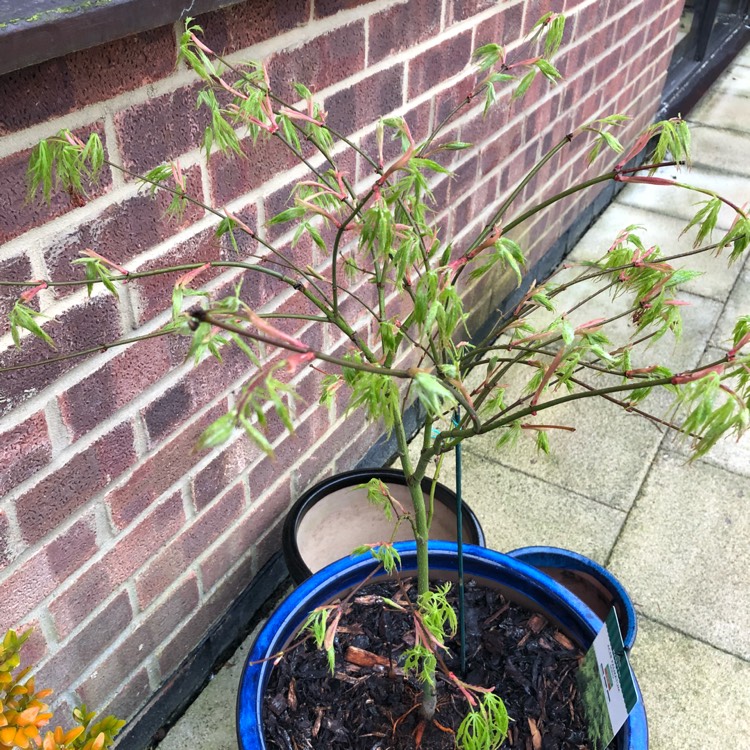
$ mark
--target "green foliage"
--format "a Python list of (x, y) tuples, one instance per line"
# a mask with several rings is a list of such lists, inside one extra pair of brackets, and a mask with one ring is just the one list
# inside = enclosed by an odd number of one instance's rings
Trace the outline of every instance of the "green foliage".
[[(452, 174), (445, 162), (471, 144), (447, 139), (464, 113), (484, 100), (484, 108), (525, 95), (539, 76), (555, 84), (561, 75), (550, 60), (564, 40), (564, 17), (549, 12), (534, 25), (527, 43), (515, 51), (493, 43), (476, 49), (473, 59), (481, 74), (475, 89), (419, 145), (402, 117), (387, 117), (375, 123), (376, 154), (328, 128), (325, 112), (304, 84), (293, 83), (295, 101), (281, 102), (262, 63), (236, 64), (218, 57), (200, 40), (201, 28), (189, 20), (179, 42), (179, 57), (205, 84), (195, 103), (208, 114), (202, 146), (208, 156), (219, 150), (229, 159), (252, 157), (257, 141), (272, 138), (307, 167), (308, 174), (291, 189), (289, 204), (258, 229), (191, 194), (177, 163), (160, 165), (138, 178), (145, 193), (169, 192), (169, 214), (180, 215), (191, 200), (216, 220), (216, 237), (228, 236), (235, 253), (230, 262), (218, 255), (208, 264), (156, 269), (135, 274), (182, 273), (171, 292), (172, 321), (163, 330), (190, 337), (188, 357), (197, 363), (210, 356), (222, 361), (227, 346), (236, 347), (247, 358), (248, 379), (231, 393), (231, 410), (204, 430), (198, 448), (213, 449), (243, 431), (263, 452), (273, 453), (267, 430), (271, 416), (291, 432), (294, 426), (295, 375), (301, 367), (315, 366), (322, 383), (321, 404), (333, 406), (336, 393), (350, 412), (358, 409), (396, 436), (404, 467), (418, 483), (429, 465), (465, 438), (497, 429), (499, 450), (513, 444), (524, 430), (534, 437), (539, 451), (550, 452), (549, 430), (561, 427), (533, 421), (554, 400), (604, 395), (634, 410), (657, 385), (676, 399), (671, 416), (683, 418), (683, 430), (697, 439), (699, 456), (725, 435), (739, 435), (748, 428), (750, 395), (750, 315), (737, 322), (732, 348), (717, 365), (675, 374), (661, 364), (633, 370), (634, 347), (681, 330), (679, 288), (698, 274), (674, 267), (658, 247), (646, 247), (635, 227), (629, 227), (570, 283), (529, 285), (524, 251), (515, 237), (533, 236), (544, 208), (586, 186), (613, 179), (649, 182), (624, 164), (655, 139), (654, 162), (690, 160), (690, 139), (686, 124), (679, 118), (652, 125), (611, 171), (552, 196), (533, 198), (534, 186), (558, 184), (554, 158), (578, 132), (586, 132), (594, 142), (588, 156), (590, 164), (602, 151), (625, 152), (614, 132), (627, 118), (616, 114), (587, 123), (553, 145), (509, 191), (508, 198), (472, 208), (483, 221), (482, 229), (447, 224), (456, 237), (444, 237), (447, 205), (435, 203)], [(29, 193), (49, 200), (54, 190), (68, 190), (77, 201), (106, 164), (101, 141), (94, 135), (84, 142), (66, 130), (36, 146), (29, 162)], [(416, 623), (415, 645), (405, 654), (405, 668), (418, 674), (426, 693), (434, 686), (439, 652), (457, 625), (443, 589), (420, 593), (417, 610), (409, 610)], [(596, 321), (576, 327), (574, 312), (598, 293), (567, 309), (564, 291), (585, 280), (627, 302), (634, 336), (617, 350)], [(516, 308), (504, 311), (487, 339), (469, 343), (462, 297), (489, 300), (490, 272), (527, 283)], [(737, 261), (750, 245), (750, 216), (707, 189), (697, 190), (708, 199), (685, 228), (696, 232), (697, 245), (711, 240), (723, 205), (735, 208), (736, 220), (715, 246)], [(507, 731), (507, 715), (500, 699), (487, 692), (460, 727), (458, 745), (475, 750), (499, 747)], [(218, 302), (195, 279), (210, 267), (223, 286), (231, 274), (257, 275), (260, 300), (275, 284), (287, 287), (280, 306), (250, 310), (239, 297), (243, 284)], [(465, 418), (425, 439), (417, 462), (409, 460), (404, 412), (418, 400), (431, 425), (447, 423), (458, 404)], [(54, 280), (31, 283), (9, 314), (11, 334), (18, 347), (23, 329), (52, 345), (30, 300)], [(368, 498), (396, 524), (410, 522), (420, 545), (430, 532), (421, 519), (431, 512), (407, 513), (376, 480), (367, 484)], [(116, 296), (125, 270), (91, 251), (81, 260), (89, 294), (97, 283)], [(341, 607), (314, 612), (306, 626), (334, 670), (334, 642)], [(388, 543), (366, 547), (389, 573), (399, 569), (398, 553)], [(388, 166), (382, 162), (385, 133), (400, 144), (400, 153)], [(614, 396), (585, 376), (603, 373)], [(96, 743), (115, 726), (102, 727), (94, 739), (86, 725), (83, 735)], [(469, 375), (480, 364), (487, 371), (480, 385)], [(505, 219), (519, 196), (525, 203), (516, 216)], [(251, 251), (236, 241), (237, 232), (252, 240)], [(78, 739), (65, 736), (55, 742), (70, 747)], [(323, 342), (318, 350), (296, 337)], [(525, 221), (532, 234), (513, 231)], [(662, 178), (649, 178), (655, 185), (672, 185)], [(198, 296), (202, 306), (183, 311)], [(85, 707), (78, 720), (89, 722)], [(355, 162), (353, 174), (343, 167)]]
[(324, 607), (316, 609), (309, 614), (301, 628), (301, 631), (307, 631), (313, 638), (318, 649), (322, 649), (327, 629), (327, 623), (330, 611), (328, 607)]
[(418, 643), (404, 651), (404, 657), (403, 668), (406, 673), (414, 673), (420, 682), (433, 686), (435, 685), (435, 674), (437, 663), (436, 657), (432, 649), (422, 643)]
[(457, 617), (455, 611), (446, 599), (451, 587), (451, 583), (447, 583), (419, 596), (418, 606), (423, 624), (437, 643), (443, 646), (447, 638), (454, 636), (457, 630)]
[(33, 199), (40, 190), (45, 201), (49, 202), (53, 191), (64, 190), (76, 196), (86, 196), (85, 182), (97, 182), (104, 163), (104, 149), (98, 134), (92, 132), (85, 144), (68, 130), (61, 130), (56, 137), (43, 140), (32, 150), (29, 160), (27, 174), (29, 199)]
[(497, 44), (491, 43), (475, 49), (472, 55), (473, 63), (477, 65), (480, 71), (486, 71), (492, 68), (505, 57), (505, 52), (503, 47)]
[(646, 132), (652, 137), (657, 138), (651, 161), (656, 164), (665, 161), (668, 155), (676, 162), (691, 164), (691, 138), (689, 128), (686, 122), (680, 118), (671, 118), (673, 119), (658, 122), (649, 127)]
[[(397, 386), (390, 377), (376, 373), (344, 367), (342, 371), (344, 382), (351, 388), (352, 392), (348, 407), (348, 412), (362, 407), (369, 421), (381, 420), (386, 430), (390, 432), (395, 424), (396, 415), (399, 409), (399, 392)], [(359, 362), (359, 357), (351, 356), (352, 361)]]
[(462, 750), (497, 750), (503, 743), (507, 735), (509, 723), (509, 718), (505, 704), (500, 697), (490, 692), (485, 692), (481, 697), (477, 707), (472, 707), (461, 723), (456, 734), (456, 745)]
[(457, 405), (457, 401), (453, 393), (435, 376), (423, 371), (415, 373), (413, 381), (418, 398), (430, 416), (434, 417), (438, 417), (448, 411), (452, 410)]
[(391, 495), (386, 484), (376, 478), (371, 478), (368, 483), (358, 485), (358, 487), (367, 490), (367, 498), (370, 503), (382, 510), (387, 520), (392, 522), (393, 518), (393, 510), (391, 500)]
[(65, 732), (60, 726), (42, 736), (39, 730), (47, 725), (53, 716), (44, 700), (53, 693), (51, 689), (36, 690), (34, 677), (29, 677), (30, 667), (17, 671), (21, 660), (20, 651), (32, 632), (30, 628), (19, 636), (14, 630), (7, 630), (0, 646), (0, 750), (25, 750), (32, 746), (41, 746), (43, 750), (102, 750), (111, 746), (125, 722), (113, 716), (108, 716), (93, 724), (95, 714), (82, 705), (73, 710), (74, 727)]
[(722, 206), (722, 201), (718, 198), (713, 198), (704, 202), (703, 206), (692, 218), (683, 231), (683, 234), (693, 227), (698, 225), (698, 230), (694, 242), (694, 247), (698, 247), (703, 244), (705, 240), (710, 238), (716, 227), (720, 210)]
[(593, 146), (587, 155), (587, 161), (590, 165), (597, 157), (605, 147), (610, 149), (616, 154), (622, 153), (624, 149), (620, 141), (606, 128), (618, 127), (624, 124), (629, 118), (625, 115), (615, 114), (602, 118), (598, 119), (580, 128), (580, 132), (590, 132), (596, 134), (596, 140)]
[(481, 277), (497, 264), (504, 268), (510, 268), (513, 272), (516, 278), (517, 286), (521, 285), (523, 278), (522, 269), (526, 261), (522, 250), (516, 242), (508, 237), (501, 237), (493, 244), (493, 252), (486, 256), (483, 264), (473, 269), (471, 273), (471, 278), (475, 279)]
[(732, 250), (730, 256), (730, 262), (734, 262), (741, 258), (743, 254), (750, 246), (750, 218), (737, 216), (732, 226), (725, 236), (721, 240), (720, 246), (724, 247), (732, 245)]
[(102, 258), (86, 256), (81, 258), (73, 260), (72, 264), (80, 264), (84, 266), (87, 282), (87, 287), (88, 295), (91, 296), (95, 282), (101, 282), (107, 290), (119, 299), (119, 294), (112, 277), (115, 275), (111, 269)]
[(380, 544), (370, 548), (370, 553), (383, 567), (387, 574), (392, 575), (401, 569), (401, 560), (400, 555), (392, 544)]
[(727, 383), (733, 373), (726, 373), (724, 367), (711, 368), (700, 377), (690, 376), (686, 383), (682, 384), (683, 377), (674, 376), (680, 384), (677, 390), (675, 411), (684, 413), (682, 428), (685, 435), (693, 435), (695, 443), (691, 460), (704, 455), (723, 437), (734, 435), (738, 437), (747, 429), (750, 422), (750, 389), (746, 371), (746, 364), (750, 357), (746, 357), (738, 362), (739, 372), (743, 374), (732, 389)]
[(16, 347), (20, 349), (20, 329), (28, 330), (32, 334), (54, 348), (54, 343), (52, 339), (41, 327), (38, 323), (37, 319), (46, 317), (37, 311), (25, 305), (21, 301), (16, 301), (9, 315), (9, 320), (12, 338)]

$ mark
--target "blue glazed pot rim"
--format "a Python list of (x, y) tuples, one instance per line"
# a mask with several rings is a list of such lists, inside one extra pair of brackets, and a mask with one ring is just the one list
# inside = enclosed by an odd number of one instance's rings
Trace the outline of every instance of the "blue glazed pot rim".
[(626, 619), (620, 623), (624, 645), (628, 651), (635, 643), (637, 632), (637, 615), (632, 600), (624, 587), (614, 574), (595, 561), (577, 552), (563, 548), (548, 546), (528, 546), (509, 551), (508, 555), (538, 568), (554, 568), (562, 570), (569, 570), (588, 574), (609, 591), (613, 599), (619, 602)]
[[(299, 585), (279, 606), (259, 633), (247, 659), (240, 683), (237, 701), (237, 730), (239, 746), (242, 750), (261, 750), (265, 748), (261, 725), (263, 687), (273, 662), (272, 658), (300, 626), (311, 609), (350, 588), (378, 566), (369, 554), (337, 560)], [(572, 628), (561, 622), (565, 629), (578, 631), (570, 634), (582, 643), (590, 642), (601, 626), (601, 620), (582, 602), (556, 581), (532, 566), (501, 553), (472, 545), (464, 545), (464, 563), (467, 575), (482, 578), (481, 570), (501, 569), (508, 580), (505, 584), (508, 588), (523, 584), (520, 595), (527, 598), (542, 610), (561, 608), (557, 615), (572, 620)], [(626, 725), (621, 750), (646, 750), (648, 745), (645, 712), (640, 701)], [(429, 544), (431, 568), (437, 572), (455, 570), (455, 543), (435, 541)], [(415, 542), (402, 542), (395, 545), (404, 562), (404, 571), (409, 572), (414, 568)], [(265, 660), (255, 666), (250, 663)]]

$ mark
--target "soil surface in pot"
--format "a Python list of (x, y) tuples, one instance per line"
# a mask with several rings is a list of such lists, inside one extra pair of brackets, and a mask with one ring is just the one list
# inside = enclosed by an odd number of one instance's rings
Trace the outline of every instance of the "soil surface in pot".
[[(418, 711), (421, 689), (415, 677), (404, 677), (400, 665), (402, 652), (414, 643), (412, 617), (384, 607), (377, 597), (385, 596), (403, 604), (405, 594), (415, 599), (417, 585), (409, 579), (400, 590), (394, 582), (367, 585), (352, 597), (350, 608), (342, 617), (335, 642), (336, 672), (332, 678), (325, 653), (316, 649), (311, 637), (292, 649), (274, 667), (265, 695), (263, 717), (267, 747), (288, 750), (307, 748), (349, 748), (359, 750), (450, 750), (455, 747), (455, 733), (467, 710), (467, 702), (453, 683), (438, 674), (438, 707), (434, 723), (422, 723)], [(507, 601), (500, 592), (466, 583), (467, 670), (465, 682), (491, 688), (504, 700), (511, 720), (509, 735), (503, 747), (524, 750), (583, 750), (589, 748), (582, 708), (578, 699), (575, 679), (582, 651), (543, 617)], [(458, 643), (451, 640), (445, 662), (450, 671), (458, 673)], [(455, 607), (454, 591), (447, 597)]]

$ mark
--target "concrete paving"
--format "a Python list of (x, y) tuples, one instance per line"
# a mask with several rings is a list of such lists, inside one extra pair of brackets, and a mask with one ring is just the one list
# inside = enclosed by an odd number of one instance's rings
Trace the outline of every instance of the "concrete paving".
[[(686, 445), (647, 422), (609, 403), (577, 403), (555, 413), (555, 423), (576, 425), (576, 433), (554, 436), (552, 457), (539, 456), (528, 446), (499, 452), (491, 436), (464, 445), (464, 494), (482, 521), (490, 546), (502, 550), (525, 545), (546, 544), (572, 548), (608, 566), (631, 593), (639, 615), (639, 632), (631, 659), (644, 695), (653, 750), (750, 748), (750, 440), (722, 442), (707, 456), (688, 465)], [(740, 204), (750, 199), (750, 49), (746, 49), (688, 118), (694, 127), (695, 169), (677, 178), (726, 193)], [(679, 355), (680, 367), (692, 366), (730, 348), (731, 321), (750, 312), (750, 259), (726, 269), (723, 259), (709, 258), (696, 264), (712, 278), (688, 285), (685, 338)], [(672, 188), (632, 185), (625, 189), (573, 252), (577, 260), (602, 254), (619, 231), (631, 223), (648, 225), (647, 241), (663, 244), (666, 253), (690, 248), (690, 240), (677, 238), (697, 198)], [(234, 708), (240, 672), (248, 647), (246, 642), (161, 743), (160, 750), (236, 750)], [(648, 356), (669, 358), (671, 343), (664, 339)], [(449, 485), (453, 462), (447, 460), (442, 479)], [(732, 220), (722, 213), (721, 225)]]

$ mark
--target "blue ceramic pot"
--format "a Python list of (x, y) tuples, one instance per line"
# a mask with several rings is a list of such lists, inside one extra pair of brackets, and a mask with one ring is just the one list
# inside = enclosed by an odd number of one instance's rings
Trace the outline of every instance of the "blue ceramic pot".
[[(374, 570), (376, 563), (368, 554), (340, 560), (328, 566), (305, 581), (286, 598), (261, 630), (249, 655), (241, 678), (237, 708), (237, 729), (240, 750), (261, 750), (265, 748), (261, 723), (263, 694), (273, 661), (263, 661), (286, 646), (312, 609), (326, 603), (355, 586)], [(560, 626), (574, 640), (585, 647), (590, 644), (603, 623), (583, 602), (547, 575), (530, 565), (498, 552), (471, 545), (464, 545), (464, 568), (467, 576), (492, 583), (517, 602), (542, 613)], [(648, 737), (645, 712), (638, 690), (639, 702), (618, 736), (615, 746), (618, 750), (648, 750)], [(449, 542), (430, 542), (430, 566), (435, 577), (456, 576), (456, 544)], [(416, 555), (414, 542), (397, 543), (404, 573), (414, 573), (416, 569)]]
[(613, 606), (616, 610), (626, 650), (630, 650), (635, 642), (637, 631), (637, 618), (634, 606), (626, 590), (614, 575), (596, 562), (578, 553), (561, 548), (542, 546), (520, 548), (512, 551), (508, 555), (541, 570), (560, 583), (588, 605), (601, 619), (605, 618)]

